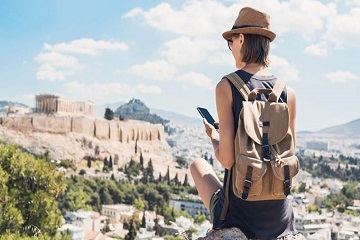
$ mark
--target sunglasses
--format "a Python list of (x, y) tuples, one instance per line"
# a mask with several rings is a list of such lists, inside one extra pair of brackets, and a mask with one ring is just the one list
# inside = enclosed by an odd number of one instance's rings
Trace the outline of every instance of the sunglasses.
[(236, 37), (236, 38), (240, 36), (237, 34), (235, 35), (234, 35), (226, 39), (228, 46), (229, 50), (232, 51), (233, 38)]

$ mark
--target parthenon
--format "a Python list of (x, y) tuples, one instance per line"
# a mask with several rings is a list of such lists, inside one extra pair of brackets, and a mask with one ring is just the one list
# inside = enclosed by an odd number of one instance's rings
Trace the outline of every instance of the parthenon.
[(48, 94), (38, 94), (40, 95), (36, 95), (36, 110), (34, 110), (38, 113), (59, 113), (76, 114), (93, 115), (93, 102), (89, 101), (77, 101), (61, 98), (60, 96)]

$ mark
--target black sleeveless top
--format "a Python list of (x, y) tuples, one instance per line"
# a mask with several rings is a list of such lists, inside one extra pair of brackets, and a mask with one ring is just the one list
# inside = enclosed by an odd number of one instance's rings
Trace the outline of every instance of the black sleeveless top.
[[(242, 230), (245, 235), (249, 238), (256, 239), (270, 239), (297, 233), (294, 226), (294, 217), (291, 200), (287, 199), (281, 200), (253, 201), (245, 201), (235, 196), (232, 190), (232, 184), (230, 184), (229, 199), (229, 206), (225, 221), (220, 221), (220, 216), (224, 199), (225, 181), (223, 186), (219, 193), (219, 200), (214, 209), (213, 224), (213, 228), (233, 227), (237, 227)], [(242, 70), (235, 71), (251, 90), (255, 88), (273, 88), (274, 85), (277, 79), (273, 76), (254, 76), (251, 74)], [(229, 81), (232, 90), (233, 106), (233, 114), (235, 126), (235, 133), (236, 133), (240, 111), (241, 111), (243, 98), (234, 85)], [(287, 94), (285, 89), (281, 95), (279, 101), (287, 102)], [(226, 179), (229, 172), (226, 168), (224, 179)], [(265, 96), (259, 95), (258, 99), (263, 101)]]

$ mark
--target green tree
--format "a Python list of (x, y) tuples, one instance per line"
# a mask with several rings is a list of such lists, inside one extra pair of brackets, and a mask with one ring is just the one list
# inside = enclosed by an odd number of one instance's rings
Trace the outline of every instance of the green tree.
[(83, 169), (82, 168), (79, 172), (80, 175), (85, 175), (86, 173), (87, 172)]
[(80, 209), (87, 209), (90, 207), (86, 204), (90, 201), (90, 197), (85, 193), (83, 188), (83, 184), (79, 183), (81, 184), (70, 184), (68, 188), (65, 197), (65, 209), (69, 211), (76, 211)]
[(108, 188), (104, 186), (105, 187), (101, 187), (99, 192), (100, 200), (102, 204), (113, 204), (113, 202), (111, 194), (109, 192)]
[(64, 174), (56, 171), (56, 166), (47, 162), (42, 158), (37, 159), (33, 156), (29, 154), (21, 152), (16, 146), (12, 145), (5, 146), (0, 143), (0, 235), (4, 234), (7, 232), (25, 236), (21, 239), (26, 239), (26, 236), (34, 236), (38, 233), (42, 234), (46, 237), (54, 237), (58, 228), (62, 225), (61, 214), (58, 208), (57, 198), (65, 192), (66, 184)]
[(197, 223), (201, 223), (205, 221), (206, 220), (206, 216), (200, 213), (200, 211), (196, 211), (198, 212), (196, 213), (194, 222)]
[(306, 192), (306, 183), (302, 182), (301, 183), (299, 187), (298, 186), (298, 191), (299, 193), (303, 193)]
[(186, 168), (187, 166), (187, 160), (182, 156), (176, 156), (176, 162), (180, 168)]
[(139, 162), (141, 170), (145, 169), (144, 168), (144, 159), (141, 151), (140, 153)]
[(188, 176), (186, 173), (185, 176), (183, 184), (184, 187), (189, 186), (188, 180)]
[(144, 209), (143, 213), (141, 225), (142, 228), (145, 228), (146, 226), (145, 210)]
[(112, 157), (110, 154), (108, 166), (110, 170), (113, 170), (113, 164)]
[(104, 166), (108, 166), (109, 163), (108, 162), (107, 156), (106, 158), (105, 156), (103, 163)]
[(135, 199), (134, 203), (134, 207), (138, 210), (143, 211), (145, 211), (145, 205), (144, 201), (140, 198), (136, 198), (138, 199)]
[(164, 178), (164, 181), (167, 181), (169, 186), (170, 184), (170, 175), (169, 166), (168, 166), (166, 174)]
[(124, 239), (127, 240), (134, 240), (137, 234), (136, 224), (134, 223), (133, 219), (131, 219), (129, 224), (129, 228), (128, 232), (125, 237)]
[(147, 171), (145, 171), (143, 172), (142, 183), (147, 184), (148, 182), (148, 176)]
[(113, 120), (114, 116), (114, 114), (113, 110), (108, 107), (105, 109), (105, 111), (104, 118), (108, 120)]
[(87, 158), (87, 167), (90, 168), (91, 168), (92, 165), (91, 158), (89, 155)]
[(155, 181), (154, 174), (154, 168), (152, 163), (152, 159), (150, 157), (146, 171), (149, 179), (149, 182), (153, 182)]
[(176, 185), (180, 184), (179, 183), (178, 175), (177, 172), (173, 180), (173, 181), (175, 184)]

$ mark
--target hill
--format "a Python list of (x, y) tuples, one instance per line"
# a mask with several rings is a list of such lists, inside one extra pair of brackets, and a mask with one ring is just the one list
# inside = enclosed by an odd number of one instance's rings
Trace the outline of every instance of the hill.
[(330, 127), (317, 131), (317, 133), (335, 134), (344, 135), (352, 135), (359, 136), (360, 134), (360, 119), (358, 119), (347, 123)]
[(10, 101), (6, 101), (2, 100), (1, 102), (0, 100), (0, 113), (2, 112), (6, 112), (6, 109), (9, 107), (13, 106), (24, 107), (28, 107), (28, 106), (22, 103), (14, 102)]
[(161, 124), (165, 126), (169, 121), (169, 120), (164, 119), (157, 115), (150, 112), (150, 110), (143, 102), (138, 99), (131, 99), (128, 103), (124, 104), (117, 108), (114, 114), (115, 117), (119, 117), (125, 119), (140, 120), (149, 122), (153, 124)]

